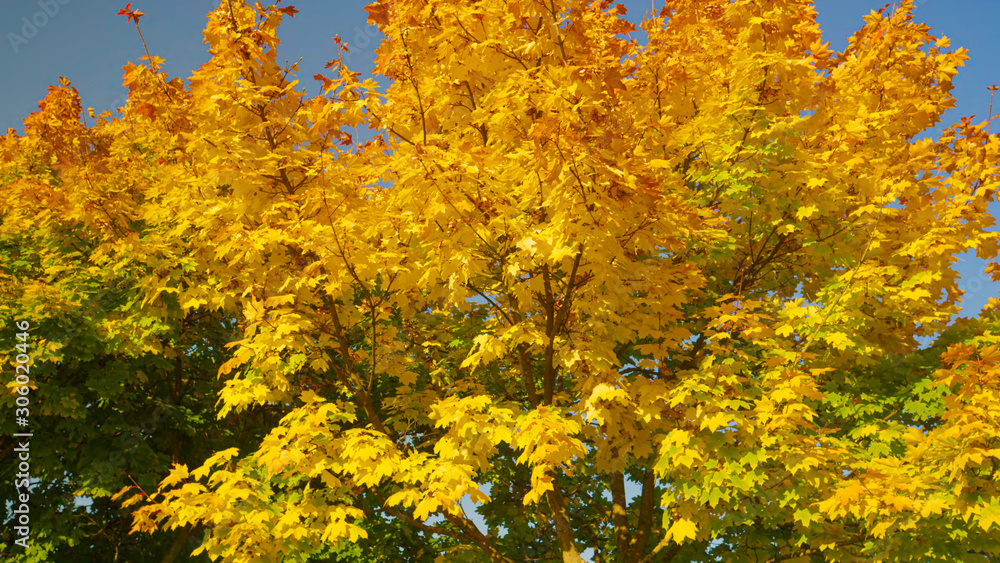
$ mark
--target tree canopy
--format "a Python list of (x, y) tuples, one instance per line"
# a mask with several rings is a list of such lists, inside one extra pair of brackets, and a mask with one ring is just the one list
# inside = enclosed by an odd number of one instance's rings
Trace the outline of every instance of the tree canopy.
[[(300, 561), (623, 561), (986, 561), (1000, 551), (1000, 299), (969, 318), (959, 318), (958, 256), (973, 251), (1000, 277), (992, 204), (1000, 178), (1000, 138), (967, 118), (931, 138), (920, 136), (954, 105), (951, 82), (968, 55), (912, 19), (913, 0), (870, 14), (842, 53), (829, 50), (807, 0), (668, 0), (641, 22), (646, 40), (635, 40), (623, 6), (580, 0), (380, 0), (365, 8), (385, 38), (376, 53), (377, 83), (331, 60), (320, 96), (307, 96), (293, 66), (279, 63), (278, 26), (297, 9), (225, 0), (210, 14), (205, 33), (212, 59), (185, 79), (166, 76), (156, 55), (124, 69), (130, 97), (118, 115), (85, 113), (70, 81), (52, 87), (24, 128), (0, 137), (0, 314), (4, 365), (18, 353), (15, 322), (31, 321), (34, 504), (32, 547), (23, 551), (4, 530), (8, 560), (127, 560)], [(13, 474), (13, 417), (4, 416), (3, 475)], [(1, 401), (13, 413), (17, 383)]]

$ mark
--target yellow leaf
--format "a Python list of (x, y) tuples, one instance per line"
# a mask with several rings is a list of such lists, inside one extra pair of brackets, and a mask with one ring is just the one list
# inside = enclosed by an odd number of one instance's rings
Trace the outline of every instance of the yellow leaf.
[(176, 464), (167, 477), (162, 480), (159, 486), (160, 489), (174, 485), (189, 477), (189, 472), (187, 466), (184, 464)]
[(818, 211), (818, 207), (814, 205), (800, 207), (796, 212), (796, 217), (801, 220), (802, 219), (808, 218), (814, 214)]
[(980, 509), (977, 518), (979, 526), (985, 531), (989, 531), (994, 524), (1000, 529), (1000, 499), (993, 497), (990, 502)]
[(841, 350), (845, 349), (851, 342), (850, 338), (845, 334), (838, 332), (824, 334), (823, 340), (831, 344), (837, 349)]
[(680, 518), (673, 523), (667, 532), (667, 537), (671, 538), (676, 543), (682, 543), (688, 539), (695, 539), (697, 535), (697, 525), (692, 521), (685, 518)]

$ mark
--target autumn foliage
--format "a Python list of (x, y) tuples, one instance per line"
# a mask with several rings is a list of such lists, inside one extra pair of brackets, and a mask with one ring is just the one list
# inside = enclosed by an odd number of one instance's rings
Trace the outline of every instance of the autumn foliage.
[[(386, 39), (377, 51), (378, 85), (332, 60), (320, 95), (309, 97), (278, 53), (278, 25), (296, 10), (223, 1), (204, 30), (213, 57), (185, 81), (160, 72), (158, 58), (125, 67), (129, 99), (119, 114), (86, 119), (72, 85), (54, 86), (24, 129), (0, 139), (2, 325), (24, 317), (62, 323), (96, 291), (113, 286), (116, 297), (91, 310), (93, 356), (124, 362), (120, 385), (138, 385), (159, 401), (206, 413), (187, 434), (213, 436), (208, 452), (163, 444), (155, 486), (141, 486), (126, 470), (80, 492), (122, 503), (138, 538), (179, 530), (205, 532), (195, 551), (220, 561), (583, 561), (812, 561), (984, 561), (1000, 553), (1000, 301), (994, 300), (975, 318), (955, 320), (961, 300), (955, 261), (967, 250), (995, 262), (999, 245), (988, 207), (999, 183), (1000, 138), (966, 119), (932, 139), (920, 135), (952, 107), (951, 82), (967, 55), (911, 19), (912, 1), (870, 15), (842, 53), (830, 51), (805, 0), (672, 0), (643, 20), (643, 42), (618, 5), (580, 0), (382, 0), (365, 8)], [(70, 361), (67, 342), (39, 331), (39, 401), (70, 385), (57, 366)], [(53, 456), (47, 478), (64, 475)], [(74, 417), (53, 406), (52, 421)]]

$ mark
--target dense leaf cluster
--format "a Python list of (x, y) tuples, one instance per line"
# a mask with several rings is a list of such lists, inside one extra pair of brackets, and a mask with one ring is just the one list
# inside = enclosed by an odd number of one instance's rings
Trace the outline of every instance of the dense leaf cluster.
[[(988, 209), (998, 185), (1000, 140), (966, 119), (933, 139), (917, 138), (953, 105), (950, 83), (967, 55), (912, 20), (913, 1), (870, 15), (842, 53), (829, 51), (806, 0), (671, 0), (642, 22), (648, 41), (637, 43), (621, 6), (581, 0), (379, 0), (366, 9), (386, 40), (376, 52), (383, 88), (331, 60), (322, 95), (309, 98), (277, 56), (277, 28), (295, 9), (223, 1), (204, 30), (213, 57), (185, 81), (160, 72), (156, 56), (125, 69), (130, 96), (120, 114), (86, 118), (70, 83), (53, 87), (21, 134), (0, 137), (0, 320), (32, 322), (36, 543), (27, 553), (4, 544), (9, 560), (152, 560), (305, 561), (593, 561), (973, 561), (1000, 554), (1000, 324), (996, 299), (975, 318), (953, 321), (960, 305), (956, 256), (974, 250), (996, 273), (997, 237)], [(6, 473), (12, 421), (2, 416)], [(5, 363), (16, 338), (5, 330), (0, 345)]]

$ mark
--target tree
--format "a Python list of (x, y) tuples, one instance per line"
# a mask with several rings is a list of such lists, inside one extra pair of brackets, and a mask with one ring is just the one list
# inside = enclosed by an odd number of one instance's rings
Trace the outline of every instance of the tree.
[[(119, 211), (138, 193), (127, 172), (130, 153), (110, 154), (108, 140), (99, 129), (86, 129), (80, 122), (81, 108), (77, 91), (66, 85), (52, 89), (36, 113), (27, 118), (25, 137), (7, 136), (0, 150), (4, 192), (0, 253), (3, 261), (3, 344), (12, 365), (16, 354), (30, 355), (30, 447), (31, 500), (29, 550), (18, 549), (13, 522), (6, 523), (3, 540), (4, 560), (51, 561), (171, 561), (187, 550), (195, 527), (152, 539), (129, 536), (133, 516), (109, 497), (127, 484), (152, 489), (173, 463), (199, 462), (216, 450), (261, 437), (269, 424), (250, 417), (218, 423), (211, 414), (220, 386), (215, 377), (223, 360), (224, 345), (234, 338), (235, 320), (223, 313), (204, 310), (185, 313), (171, 306), (140, 307), (136, 278), (154, 266), (102, 255), (111, 241), (138, 233), (142, 223)], [(16, 490), (19, 441), (12, 433), (25, 431), (12, 418), (4, 420), (1, 470), (9, 490)], [(12, 330), (20, 321), (30, 325), (25, 339)], [(13, 416), (15, 394), (3, 398)], [(10, 380), (11, 391), (21, 386)]]
[[(673, 0), (643, 21), (647, 42), (635, 42), (621, 6), (577, 0), (379, 1), (365, 8), (386, 39), (376, 53), (384, 90), (333, 60), (321, 96), (307, 97), (276, 57), (278, 26), (295, 8), (222, 2), (205, 29), (213, 58), (185, 81), (162, 74), (156, 56), (125, 71), (130, 96), (120, 119), (107, 115), (90, 127), (46, 104), (38, 121), (51, 129), (4, 137), (4, 236), (26, 236), (23, 218), (40, 209), (73, 209), (50, 224), (94, 232), (85, 264), (105, 279), (128, 272), (134, 297), (118, 311), (127, 326), (200, 316), (210, 319), (198, 332), (229, 339), (224, 348), (197, 341), (171, 355), (149, 332), (122, 330), (130, 358), (221, 354), (218, 419), (230, 425), (269, 408), (283, 416), (211, 455), (194, 470), (178, 461), (156, 490), (128, 483), (120, 492), (139, 532), (204, 527), (199, 553), (226, 561), (580, 561), (586, 549), (599, 561), (812, 560), (981, 560), (1000, 553), (1000, 405), (997, 299), (975, 319), (954, 321), (960, 299), (955, 259), (973, 249), (997, 273), (997, 238), (987, 206), (995, 199), (1000, 141), (968, 118), (933, 139), (917, 139), (952, 106), (951, 81), (967, 54), (912, 20), (913, 1), (872, 14), (841, 54), (824, 45), (810, 1)], [(486, 530), (465, 510), (462, 498), (473, 501)], [(41, 138), (59, 140), (47, 152), (29, 146)], [(76, 99), (66, 85), (49, 98)], [(60, 260), (71, 250), (47, 241)]]

